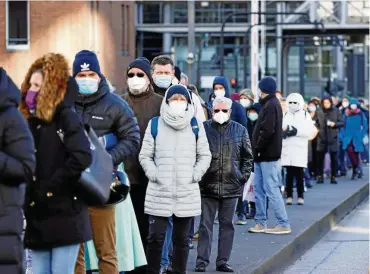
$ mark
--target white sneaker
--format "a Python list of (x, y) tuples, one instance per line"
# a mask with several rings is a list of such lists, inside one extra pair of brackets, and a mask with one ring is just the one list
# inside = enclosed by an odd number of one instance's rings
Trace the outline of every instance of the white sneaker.
[(298, 198), (297, 203), (299, 205), (304, 205), (304, 199), (302, 198)]
[(287, 205), (292, 205), (293, 204), (293, 200), (290, 196), (288, 199), (287, 197), (286, 204)]

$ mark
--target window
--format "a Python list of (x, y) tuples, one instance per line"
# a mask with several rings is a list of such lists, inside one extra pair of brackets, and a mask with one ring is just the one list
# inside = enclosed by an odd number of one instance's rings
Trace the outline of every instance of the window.
[(130, 54), (129, 34), (130, 16), (130, 9), (129, 5), (125, 4), (121, 5), (121, 11), (122, 33), (121, 50), (121, 54), (124, 56), (129, 56)]
[(29, 48), (29, 1), (6, 1), (6, 48), (9, 50), (28, 50)]

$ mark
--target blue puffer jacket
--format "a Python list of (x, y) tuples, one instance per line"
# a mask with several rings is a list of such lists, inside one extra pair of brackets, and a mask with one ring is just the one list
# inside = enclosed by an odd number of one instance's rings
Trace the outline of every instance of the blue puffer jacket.
[[(342, 144), (342, 149), (347, 149), (348, 145), (352, 142), (355, 148), (355, 152), (364, 152), (363, 137), (367, 135), (368, 131), (368, 122), (365, 115), (358, 107), (359, 112), (356, 114), (348, 115), (347, 111), (344, 115), (344, 121), (345, 125), (341, 130), (341, 135), (343, 139)], [(357, 99), (352, 98), (350, 101), (350, 104), (356, 104), (359, 106)]]
[[(233, 101), (232, 107), (232, 111), (230, 119), (234, 121), (239, 123), (245, 127), (247, 127), (247, 119), (245, 110), (242, 105), (235, 101)], [(217, 76), (219, 77), (215, 77), (213, 84), (213, 89), (216, 84), (218, 84), (224, 86), (225, 90), (225, 97), (230, 98), (231, 95), (227, 79), (226, 78), (222, 76)], [(212, 102), (210, 101), (208, 105), (212, 107)]]

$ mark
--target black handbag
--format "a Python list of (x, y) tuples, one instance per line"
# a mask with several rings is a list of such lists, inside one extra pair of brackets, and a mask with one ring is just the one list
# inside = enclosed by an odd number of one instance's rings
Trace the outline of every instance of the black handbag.
[(89, 206), (101, 206), (106, 204), (110, 197), (112, 178), (113, 163), (110, 155), (103, 146), (96, 135), (93, 129), (89, 125), (85, 125), (85, 132), (88, 139), (90, 143), (90, 147), (92, 156), (92, 163), (86, 170), (82, 172), (79, 182), (79, 193)]

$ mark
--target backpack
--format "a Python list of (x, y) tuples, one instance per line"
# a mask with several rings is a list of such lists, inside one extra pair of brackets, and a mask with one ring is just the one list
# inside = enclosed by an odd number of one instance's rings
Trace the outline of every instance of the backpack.
[[(152, 136), (154, 139), (155, 140), (158, 133), (158, 126), (159, 116), (155, 116), (157, 117), (152, 118), (151, 123), (151, 132)], [(191, 123), (192, 130), (195, 136), (196, 140), (197, 141), (198, 141), (199, 129), (198, 123), (196, 118), (194, 116), (191, 120), (190, 125)]]

